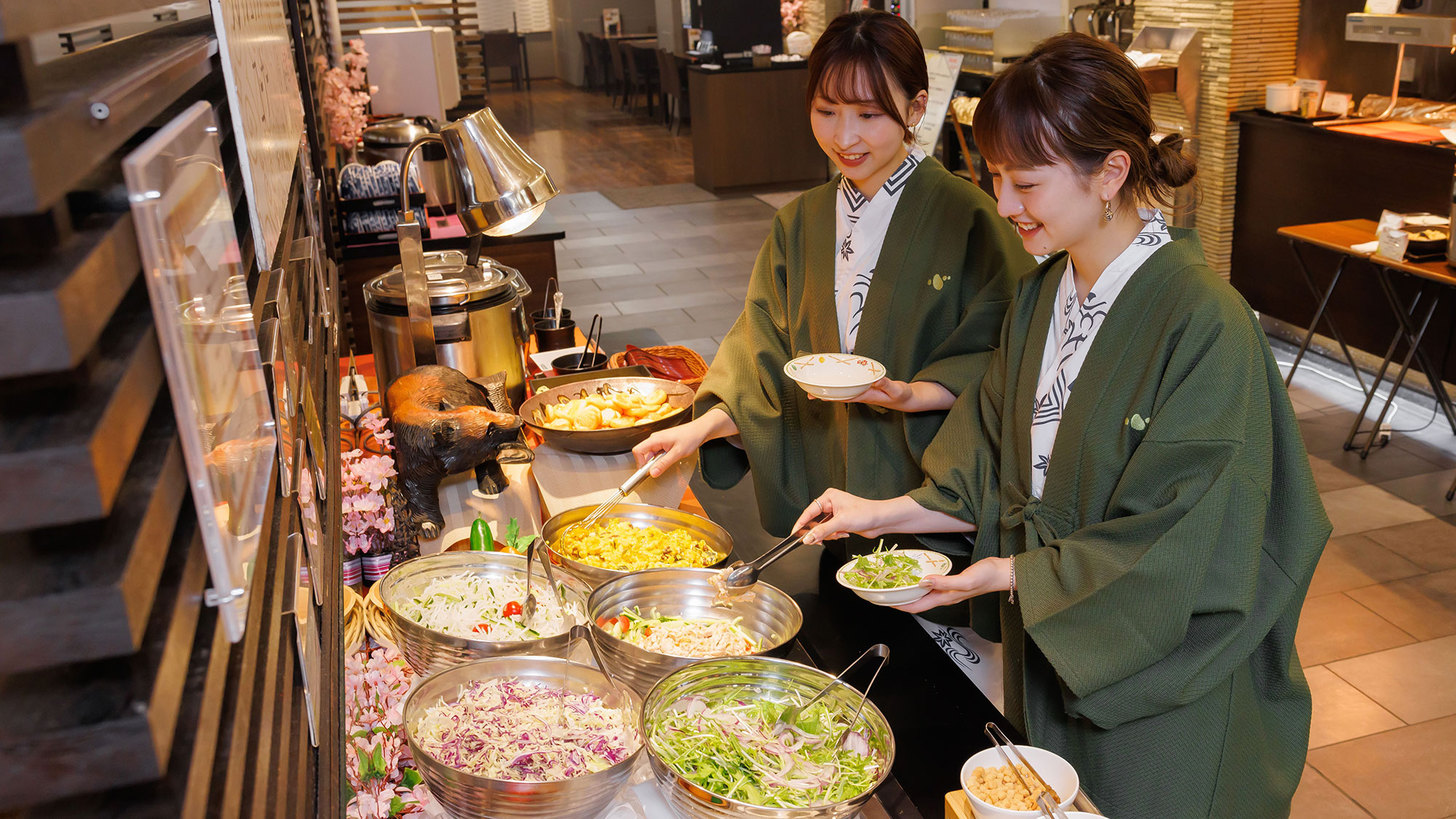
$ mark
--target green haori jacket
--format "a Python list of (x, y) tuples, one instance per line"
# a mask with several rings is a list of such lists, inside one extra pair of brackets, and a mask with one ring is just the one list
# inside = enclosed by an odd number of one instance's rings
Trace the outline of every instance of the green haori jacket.
[[(784, 536), (805, 507), (831, 485), (873, 498), (896, 497), (923, 483), (918, 458), (941, 424), (946, 412), (906, 414), (863, 405), (812, 400), (782, 371), (785, 363), (802, 354), (841, 350), (834, 292), (836, 179), (809, 191), (779, 211), (755, 264), (743, 312), (722, 342), (696, 398), (695, 413), (722, 406), (740, 429), (742, 449), (723, 439), (703, 446), (699, 465), (706, 482), (717, 489), (733, 486), (752, 468), (763, 528)], [(1016, 276), (1034, 267), (1008, 222), (996, 214), (993, 200), (928, 157), (913, 171), (892, 216), (865, 303), (854, 352), (880, 361), (892, 379), (935, 381), (956, 394), (979, 383), (999, 334)]]
[(1175, 241), (1157, 251), (1131, 278), (1106, 317), (1078, 376), (1057, 433), (1042, 498), (1029, 498), (1031, 417), (1044, 345), (1066, 256), (1059, 253), (1023, 280), (982, 387), (960, 397), (925, 457), (926, 485), (910, 494), (922, 505), (978, 524), (974, 557), (1013, 557), (1017, 588), (1014, 606), (1005, 593), (977, 599), (973, 618), (979, 630), (1003, 641), (1006, 712), (1034, 744), (1060, 753), (1078, 769), (1083, 786), (1102, 811), (1113, 817), (1262, 817), (1287, 815), (1306, 754), (1312, 701), (1294, 647), (1297, 619), (1316, 563), (1331, 531), (1282, 379), (1262, 331), (1244, 299), (1205, 265), (1196, 236), (1174, 229)]

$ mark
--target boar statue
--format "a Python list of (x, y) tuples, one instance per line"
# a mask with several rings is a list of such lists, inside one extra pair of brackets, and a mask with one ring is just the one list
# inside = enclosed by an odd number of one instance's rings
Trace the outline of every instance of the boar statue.
[(446, 366), (429, 365), (416, 367), (400, 376), (387, 389), (387, 399), (394, 436), (399, 483), (406, 501), (405, 531), (429, 540), (439, 536), (444, 526), (437, 489), (445, 476), (475, 469), (481, 491), (487, 494), (499, 494), (508, 484), (499, 462), (529, 461), (529, 451), (520, 440), (521, 417), (512, 413), (510, 403), (503, 390), (496, 390), (496, 402), (492, 402), (490, 392), (457, 370)]

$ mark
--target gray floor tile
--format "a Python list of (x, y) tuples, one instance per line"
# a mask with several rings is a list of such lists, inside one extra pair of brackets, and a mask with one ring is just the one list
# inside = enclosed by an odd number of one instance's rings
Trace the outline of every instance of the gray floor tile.
[(624, 296), (614, 299), (620, 311), (624, 313), (643, 312), (703, 305), (735, 303), (735, 299), (721, 290), (715, 290), (708, 292), (693, 292), (684, 294), (652, 296), (644, 297)]
[(654, 239), (649, 242), (641, 242), (619, 246), (620, 251), (626, 261), (642, 264), (647, 264), (663, 260), (669, 260), (679, 258), (676, 251), (669, 243)]
[[(580, 303), (572, 302), (565, 306), (573, 311), (573, 317), (589, 323), (594, 314), (599, 314), (605, 318), (620, 316), (620, 312), (609, 302), (601, 302), (593, 301)], [(602, 298), (605, 294), (598, 292), (590, 294), (595, 298)], [(586, 324), (581, 324), (583, 334), (588, 329)]]
[(652, 232), (624, 233), (613, 232), (608, 234), (599, 228), (595, 228), (595, 234), (585, 235), (580, 238), (575, 237), (576, 231), (568, 232), (567, 238), (558, 241), (558, 246), (564, 249), (571, 250), (579, 248), (591, 248), (607, 246), (620, 246), (641, 241), (658, 241), (657, 237)]
[(1379, 817), (1445, 817), (1456, 813), (1456, 788), (1451, 787), (1451, 771), (1456, 769), (1456, 717), (1448, 717), (1311, 750), (1308, 760), (1329, 782), (1373, 815)]
[(1456, 568), (1456, 517), (1428, 519), (1400, 525), (1367, 531), (1365, 536), (1429, 571), (1437, 571)]
[(1338, 537), (1343, 535), (1423, 520), (1433, 516), (1430, 512), (1399, 497), (1381, 486), (1365, 484), (1355, 487), (1320, 494), (1333, 527), (1333, 536)]
[(1343, 592), (1425, 573), (1424, 569), (1362, 534), (1354, 534), (1330, 539), (1315, 570), (1308, 595), (1312, 597), (1335, 592)]
[(736, 319), (742, 312), (744, 302), (740, 299), (731, 303), (693, 306), (686, 308), (688, 313), (696, 320), (703, 321), (726, 318), (732, 320)]
[(560, 275), (559, 279), (563, 282), (570, 281), (616, 279), (625, 280), (642, 275), (642, 271), (636, 264), (627, 262), (617, 262), (609, 264), (603, 264), (598, 266), (578, 267), (570, 271), (570, 275)]
[(690, 348), (703, 357), (710, 366), (719, 344), (711, 338), (690, 338), (688, 339), (668, 339), (666, 343)]
[(686, 278), (660, 283), (659, 285), (664, 292), (670, 295), (697, 293), (722, 292), (722, 284), (700, 276), (693, 278)]
[(602, 247), (600, 248), (584, 248), (570, 249), (558, 248), (556, 254), (558, 264), (563, 260), (574, 260), (578, 262), (578, 266), (587, 265), (600, 266), (610, 264), (617, 264), (633, 262), (621, 250), (615, 247)]
[(665, 309), (649, 312), (633, 312), (619, 311), (619, 316), (612, 324), (611, 330), (616, 331), (634, 328), (651, 328), (659, 331), (663, 338), (668, 338), (667, 334), (660, 329), (665, 326), (687, 325), (692, 321), (685, 311), (678, 309)]
[(742, 252), (727, 252), (699, 255), (691, 255), (657, 261), (643, 262), (642, 267), (646, 272), (710, 267), (716, 265), (742, 262)]
[(1381, 488), (1407, 501), (1421, 506), (1432, 514), (1438, 516), (1456, 515), (1456, 501), (1448, 501), (1444, 495), (1456, 480), (1456, 469), (1447, 469), (1379, 483)]
[(660, 285), (676, 282), (691, 281), (705, 281), (707, 280), (698, 269), (686, 269), (646, 272), (642, 274), (642, 280), (651, 282)]

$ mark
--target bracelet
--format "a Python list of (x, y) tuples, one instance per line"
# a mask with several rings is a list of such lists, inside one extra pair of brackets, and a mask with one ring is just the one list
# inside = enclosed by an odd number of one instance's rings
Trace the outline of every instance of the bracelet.
[(1015, 604), (1016, 580), (1014, 558), (1008, 558), (1008, 562), (1010, 569), (1010, 578), (1008, 603)]

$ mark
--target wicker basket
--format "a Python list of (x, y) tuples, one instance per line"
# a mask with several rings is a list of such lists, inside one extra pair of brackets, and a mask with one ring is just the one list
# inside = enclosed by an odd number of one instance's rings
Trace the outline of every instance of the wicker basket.
[[(695, 351), (687, 347), (672, 345), (664, 345), (639, 348), (646, 352), (660, 356), (681, 359), (693, 374), (691, 378), (681, 379), (680, 383), (695, 389), (701, 384), (708, 370), (705, 360)], [(625, 352), (617, 352), (610, 357), (608, 366), (614, 368), (628, 366)]]

